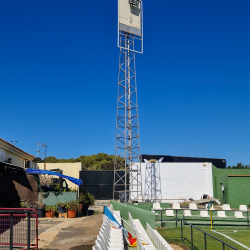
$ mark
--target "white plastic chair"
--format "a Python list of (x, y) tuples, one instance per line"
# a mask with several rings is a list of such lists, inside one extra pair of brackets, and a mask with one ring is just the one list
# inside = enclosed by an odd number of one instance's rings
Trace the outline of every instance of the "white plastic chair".
[(93, 250), (102, 250), (97, 246), (93, 246), (92, 249)]
[(235, 217), (239, 219), (244, 219), (245, 217), (243, 215), (241, 211), (235, 211)]
[(191, 211), (189, 210), (184, 210), (183, 213), (184, 217), (191, 217), (192, 215), (191, 216)]
[(180, 203), (173, 203), (172, 208), (175, 209), (180, 209)]
[(173, 210), (166, 210), (166, 216), (174, 216)]
[(193, 209), (197, 210), (197, 204), (195, 203), (190, 203), (189, 205), (189, 209)]
[(156, 210), (162, 210), (161, 206), (160, 208), (160, 203), (158, 202), (154, 203), (153, 204), (153, 209)]
[(155, 215), (157, 215), (159, 214), (154, 212), (156, 211), (152, 210), (151, 212), (155, 213)]
[(247, 206), (245, 205), (240, 205), (239, 208), (239, 210), (244, 211), (248, 211)]
[(208, 212), (207, 210), (201, 210), (200, 212), (200, 216), (204, 218), (209, 217)]
[(231, 210), (230, 205), (228, 204), (223, 204), (223, 206), (222, 210)]
[(217, 211), (217, 216), (221, 218), (227, 218), (226, 213), (225, 215), (225, 211)]

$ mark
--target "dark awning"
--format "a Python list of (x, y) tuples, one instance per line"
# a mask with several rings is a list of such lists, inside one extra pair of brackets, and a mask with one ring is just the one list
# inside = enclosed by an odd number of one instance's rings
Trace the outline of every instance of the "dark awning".
[(0, 162), (0, 173), (4, 174), (8, 174), (15, 175), (25, 174), (25, 169), (21, 167), (8, 163), (4, 162)]

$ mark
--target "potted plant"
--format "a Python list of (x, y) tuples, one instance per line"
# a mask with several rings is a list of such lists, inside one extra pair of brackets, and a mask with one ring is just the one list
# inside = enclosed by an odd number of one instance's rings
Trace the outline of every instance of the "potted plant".
[(30, 204), (30, 208), (32, 208), (37, 210), (37, 214), (39, 218), (45, 217), (45, 210), (44, 208), (45, 206), (46, 205), (41, 202), (37, 202), (35, 203)]
[(44, 204), (41, 202), (37, 202), (37, 214), (39, 218), (45, 217), (45, 204)]
[(46, 217), (48, 217), (52, 218), (55, 214), (56, 210), (57, 212), (57, 207), (55, 205), (51, 206), (53, 205), (47, 206), (46, 204), (45, 209), (46, 213)]
[(76, 201), (72, 200), (74, 201), (70, 201), (68, 202), (66, 207), (68, 212), (68, 217), (71, 218), (75, 218), (76, 216), (77, 211), (79, 207)]
[(90, 193), (84, 190), (80, 192), (78, 201), (79, 205), (79, 211), (83, 213), (81, 214), (86, 214), (88, 210), (89, 206), (93, 206), (95, 203), (95, 197)]
[(21, 202), (20, 205), (21, 208), (30, 208), (30, 206), (29, 202)]
[(66, 213), (67, 202), (58, 202), (57, 204), (58, 212), (61, 213)]

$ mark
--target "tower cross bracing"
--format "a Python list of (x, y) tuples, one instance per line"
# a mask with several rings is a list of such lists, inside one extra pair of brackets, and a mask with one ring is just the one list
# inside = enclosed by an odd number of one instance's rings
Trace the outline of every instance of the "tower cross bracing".
[(154, 159), (152, 159), (148, 161), (145, 158), (144, 160), (146, 164), (145, 181), (145, 188), (144, 197), (147, 201), (154, 202), (160, 201), (162, 199), (161, 188), (161, 181), (160, 168), (160, 164), (163, 159), (164, 158), (160, 158), (158, 161)]
[[(117, 109), (116, 132), (116, 148), (115, 153), (114, 176), (114, 199), (119, 198), (119, 192), (122, 192), (127, 199), (128, 196), (128, 201), (138, 200), (138, 198), (142, 196), (141, 168), (140, 159), (139, 128), (138, 113), (137, 88), (136, 79), (135, 54), (135, 44), (133, 35), (124, 32), (120, 42), (121, 42), (119, 62), (118, 87)], [(120, 169), (124, 169), (125, 171), (121, 173)], [(117, 159), (123, 159), (118, 163)]]

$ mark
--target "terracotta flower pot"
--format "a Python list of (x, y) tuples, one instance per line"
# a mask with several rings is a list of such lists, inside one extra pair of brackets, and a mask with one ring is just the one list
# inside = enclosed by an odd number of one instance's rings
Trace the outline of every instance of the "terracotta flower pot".
[(79, 204), (79, 212), (81, 212), (83, 207), (83, 204)]
[(50, 210), (51, 211), (46, 211), (46, 217), (53, 218), (54, 214), (54, 212)]
[(75, 218), (76, 216), (77, 210), (68, 210), (68, 218)]

